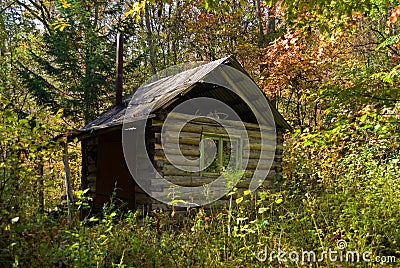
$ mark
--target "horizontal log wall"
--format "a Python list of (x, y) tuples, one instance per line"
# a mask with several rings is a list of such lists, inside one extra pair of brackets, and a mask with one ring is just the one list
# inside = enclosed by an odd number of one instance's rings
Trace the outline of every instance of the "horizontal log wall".
[[(191, 187), (200, 186), (211, 182), (215, 180), (217, 176), (204, 175), (200, 172), (193, 172), (183, 171), (170, 163), (170, 161), (166, 158), (164, 150), (168, 148), (170, 156), (176, 156), (180, 154), (191, 160), (199, 159), (200, 155), (199, 144), (203, 133), (213, 133), (217, 135), (228, 136), (223, 127), (213, 121), (206, 118), (199, 118), (185, 124), (183, 128), (179, 127), (179, 120), (174, 124), (170, 124), (163, 130), (165, 116), (161, 115), (156, 117), (152, 121), (152, 128), (154, 131), (154, 166), (159, 173), (163, 175), (166, 180), (178, 185)], [(265, 169), (266, 179), (262, 186), (269, 188), (273, 187), (272, 182), (277, 179), (279, 180), (282, 176), (283, 131), (277, 128), (276, 136), (269, 136), (264, 138), (266, 144), (261, 144), (261, 137), (260, 128), (257, 124), (244, 123), (249, 139), (249, 144), (245, 148), (249, 151), (241, 157), (248, 160), (247, 167), (242, 179), (236, 186), (241, 191), (248, 188), (255, 169), (260, 160), (259, 169)], [(273, 150), (273, 146), (269, 145), (268, 139), (276, 139), (275, 157), (267, 155), (260, 159), (260, 152), (262, 146), (268, 150)], [(225, 120), (224, 124), (233, 127), (239, 125), (238, 122)], [(179, 149), (170, 143), (179, 136)], [(157, 208), (166, 207), (154, 201), (153, 208)], [(185, 119), (186, 115), (174, 114), (175, 118), (180, 119)], [(197, 163), (190, 164), (184, 161), (177, 164), (197, 166)], [(152, 179), (152, 185), (158, 185), (157, 179)], [(271, 132), (272, 128), (263, 127)], [(267, 169), (270, 164), (271, 166), (270, 170)], [(160, 187), (159, 191), (164, 190)]]
[[(164, 122), (165, 116), (158, 116), (153, 119), (150, 126), (146, 129), (146, 144), (150, 159), (153, 160), (154, 166), (158, 172), (171, 182), (183, 186), (199, 186), (212, 182), (217, 177), (204, 175), (197, 172), (184, 172), (171, 165), (165, 155), (161, 141), (161, 133)], [(169, 149), (170, 153), (174, 155), (181, 153), (190, 160), (198, 159), (200, 155), (199, 149), (199, 145), (202, 133), (211, 133), (227, 135), (226, 131), (218, 124), (205, 118), (201, 118), (193, 122), (188, 123), (180, 130), (175, 123), (163, 137), (165, 142), (165, 147)], [(94, 199), (96, 194), (96, 184), (98, 141), (97, 136), (90, 136), (81, 141), (83, 153), (82, 170), (82, 189), (89, 189), (88, 196)], [(245, 123), (245, 125), (249, 139), (249, 153), (242, 156), (249, 159), (247, 167), (242, 179), (236, 186), (242, 191), (248, 188), (251, 179), (255, 168), (260, 158), (261, 142), (261, 136), (258, 125)], [(271, 188), (274, 180), (282, 177), (282, 167), (281, 167), (283, 148), (283, 130), (278, 128), (276, 137), (266, 137), (269, 138), (276, 138), (277, 144), (274, 159), (267, 155), (260, 160), (265, 163), (273, 161), (270, 171), (265, 170), (267, 177), (264, 183), (265, 187)], [(151, 198), (137, 185), (135, 187), (135, 197), (137, 208), (146, 207), (151, 203), (153, 209), (168, 207)], [(180, 148), (171, 149), (170, 142), (172, 138), (177, 136), (178, 133)], [(234, 127), (238, 122), (225, 120), (224, 124)], [(154, 185), (156, 190), (158, 181), (154, 178), (149, 178), (150, 182)], [(268, 164), (261, 164), (261, 168), (266, 167)], [(159, 191), (162, 191), (161, 185)]]

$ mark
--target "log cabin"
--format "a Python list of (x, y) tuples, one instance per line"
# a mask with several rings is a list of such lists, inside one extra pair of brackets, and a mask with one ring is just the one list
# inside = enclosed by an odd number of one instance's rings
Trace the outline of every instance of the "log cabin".
[[(249, 107), (249, 102), (255, 101), (248, 88), (248, 80), (253, 81), (248, 74), (234, 57), (229, 56), (218, 60), (200, 65), (146, 84), (145, 88), (139, 95), (136, 91), (124, 97), (117, 78), (116, 102), (97, 118), (73, 134), (81, 141), (82, 153), (82, 174), (81, 183), (83, 189), (89, 189), (88, 194), (93, 201), (93, 207), (98, 210), (109, 200), (114, 191), (118, 199), (122, 200), (130, 209), (141, 209), (148, 211), (153, 209), (170, 207), (153, 197), (164, 189), (157, 189), (157, 180), (161, 177), (176, 185), (184, 187), (196, 187), (208, 184), (221, 175), (221, 167), (227, 166), (226, 155), (234, 160), (235, 166), (244, 170), (236, 186), (240, 190), (248, 189), (257, 166), (264, 179), (261, 186), (271, 188), (282, 176), (283, 134), (292, 128), (258, 87), (271, 113), (272, 123), (266, 127), (272, 131), (267, 138), (271, 143), (273, 152), (263, 159), (261, 151), (263, 143), (260, 132), (261, 126), (257, 120), (256, 112)], [(125, 158), (123, 142), (124, 120), (129, 116), (140, 116), (147, 107), (148, 113), (145, 125), (145, 145), (149, 162), (159, 175), (146, 177), (146, 183), (153, 185), (152, 193), (142, 190), (144, 185), (136, 182)], [(185, 102), (199, 97), (212, 98), (230, 107), (240, 118), (235, 120), (219, 117), (220, 121), (214, 119), (222, 112), (217, 110), (213, 117), (198, 117), (192, 120), (187, 120), (187, 114), (174, 112), (176, 107)], [(166, 156), (164, 150), (172, 133), (178, 133), (179, 146), (176, 154), (180, 154), (190, 160), (198, 159), (197, 164), (201, 167), (190, 172), (177, 168)], [(238, 71), (248, 79), (231, 80), (227, 82), (236, 89), (236, 94), (224, 86), (207, 82), (206, 76), (225, 65)], [(248, 135), (247, 145), (243, 142), (240, 136), (229, 139), (227, 131), (221, 124), (221, 120), (234, 127), (240, 120)], [(209, 161), (202, 155), (204, 148), (210, 141), (214, 142), (217, 154)], [(173, 114), (175, 120), (186, 120), (183, 127), (177, 128), (175, 124), (169, 124), (169, 128), (163, 128), (166, 119)], [(192, 112), (199, 114), (199, 110), (194, 107)], [(223, 201), (228, 197), (223, 196), (219, 199)], [(142, 165), (141, 160), (136, 160), (137, 164)], [(269, 163), (264, 169), (262, 163)], [(205, 161), (209, 165), (204, 167)], [(247, 98), (247, 102), (242, 99)]]

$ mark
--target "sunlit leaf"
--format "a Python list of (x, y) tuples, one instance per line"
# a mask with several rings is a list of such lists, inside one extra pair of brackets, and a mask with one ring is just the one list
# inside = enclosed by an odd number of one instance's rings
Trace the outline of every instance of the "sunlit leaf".
[(263, 208), (259, 208), (258, 211), (258, 213), (261, 214), (269, 210), (269, 208), (261, 207)]
[(236, 203), (239, 204), (243, 201), (243, 197), (238, 198), (236, 199)]
[(15, 217), (11, 219), (11, 223), (14, 224), (18, 222), (19, 221), (19, 217)]

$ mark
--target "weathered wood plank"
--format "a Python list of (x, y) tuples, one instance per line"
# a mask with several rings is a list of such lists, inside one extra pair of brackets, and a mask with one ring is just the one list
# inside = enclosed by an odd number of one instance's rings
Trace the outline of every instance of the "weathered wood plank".
[[(281, 158), (275, 158), (274, 155), (268, 155), (261, 159), (256, 157), (247, 159), (246, 157), (242, 158), (244, 159), (242, 165), (244, 166), (246, 158), (247, 160), (247, 164), (246, 169), (250, 170), (254, 169), (259, 165), (260, 170), (261, 169), (266, 169), (270, 164), (272, 170), (276, 167), (281, 166)], [(164, 152), (158, 151), (156, 151), (154, 164), (155, 163), (155, 168), (163, 168), (167, 166), (171, 165), (170, 161), (165, 157)], [(175, 164), (185, 166), (198, 166), (199, 163), (176, 159)], [(199, 158), (195, 156), (188, 156), (189, 161), (190, 160), (195, 160)], [(171, 157), (177, 156), (179, 155), (171, 155)], [(259, 163), (260, 160), (260, 164), (257, 163)]]
[[(218, 119), (218, 121), (227, 126), (237, 127), (244, 126), (247, 128), (254, 129), (259, 129), (272, 130), (274, 129), (270, 126), (261, 126), (257, 124), (249, 123), (245, 122), (237, 121), (222, 119)], [(185, 120), (185, 121), (192, 118), (192, 115), (190, 115), (179, 113), (171, 112), (168, 116), (172, 119), (176, 119), (176, 121), (181, 121)], [(204, 117), (198, 117), (194, 120), (192, 120), (192, 122), (196, 122), (208, 124), (215, 124), (216, 121), (212, 119)]]
[[(196, 124), (188, 123), (180, 132), (177, 126), (175, 126), (167, 127), (163, 133), (163, 137), (167, 138), (167, 139), (178, 136), (179, 137), (186, 137), (184, 136), (195, 138), (199, 138), (200, 140), (201, 135), (202, 134), (200, 133), (207, 132), (214, 130), (206, 127), (199, 128)], [(261, 134), (259, 131), (251, 130), (247, 129), (247, 135), (249, 139), (261, 139)], [(280, 137), (274, 134), (272, 135), (266, 135), (263, 139), (268, 140), (280, 139)], [(220, 130), (221, 134), (227, 135), (222, 126), (216, 125), (210, 125), (210, 127), (217, 128)], [(161, 139), (161, 133), (157, 131), (156, 135), (157, 139), (159, 136)], [(190, 130), (192, 131), (187, 131)]]
[(169, 175), (187, 176), (188, 175), (195, 176), (199, 176), (199, 172), (190, 172), (179, 169), (178, 168), (171, 165), (166, 164), (163, 168), (164, 175), (168, 176)]
[[(271, 169), (278, 165), (280, 165), (272, 160), (273, 159), (267, 160), (260, 160), (260, 161), (257, 159), (248, 159), (247, 165), (246, 167), (247, 171), (248, 169), (252, 170), (256, 168), (258, 164), (260, 170), (261, 169), (267, 169), (270, 165), (271, 167)], [(243, 168), (244, 166), (244, 164), (246, 163), (243, 163)], [(244, 162), (246, 161), (242, 161)]]
[(182, 186), (194, 187), (204, 185), (209, 183), (215, 180), (216, 178), (217, 177), (201, 176), (165, 176), (164, 178), (172, 183)]
[[(200, 176), (200, 172), (190, 172), (182, 170), (169, 164), (164, 164), (163, 169), (162, 169), (165, 176)], [(265, 169), (269, 166), (265, 164), (260, 164), (259, 171), (261, 172), (265, 172), (266, 174), (274, 169), (276, 172), (280, 172), (281, 168), (281, 167), (280, 163), (273, 162), (270, 169), (271, 170)], [(250, 166), (248, 165), (244, 175), (244, 177), (252, 177), (252, 175), (256, 166), (256, 163), (251, 163)]]
[[(276, 144), (276, 146), (275, 147), (267, 142), (263, 142), (265, 143), (252, 143), (244, 145), (243, 148), (244, 150), (257, 151), (261, 151), (261, 148), (263, 144), (263, 149), (266, 150), (277, 152), (277, 154), (282, 154), (283, 148), (283, 144)], [(197, 151), (200, 149), (199, 148), (198, 144), (182, 144), (181, 143), (180, 148), (184, 150), (192, 150)], [(172, 148), (176, 147), (174, 144), (174, 146), (170, 143), (166, 143), (162, 145), (163, 144), (156, 143), (155, 145), (155, 149), (158, 150), (165, 148)], [(192, 147), (190, 147), (186, 145), (190, 145)], [(257, 152), (252, 152), (255, 153)]]
[[(155, 146), (155, 150), (163, 150), (167, 149), (172, 151), (170, 152), (175, 152), (175, 154), (179, 154), (179, 150), (176, 145), (170, 144), (172, 143), (160, 144), (156, 143)], [(198, 145), (184, 144), (180, 144), (179, 147), (180, 149), (185, 151), (188, 155), (192, 155), (195, 153), (193, 152), (189, 152), (190, 150), (194, 151), (199, 152), (199, 147)]]
[[(182, 135), (178, 137), (179, 144), (195, 145), (199, 145), (200, 143), (201, 138), (200, 135), (198, 137), (194, 137), (187, 135)], [(167, 137), (163, 137), (163, 141), (162, 139), (163, 144), (170, 144), (173, 142), (175, 142), (175, 139), (171, 136)]]
[[(183, 147), (181, 144), (180, 148), (182, 149), (169, 149), (169, 154), (174, 155), (179, 155), (180, 153), (185, 156), (189, 158), (192, 157), (198, 157), (200, 156), (200, 152), (198, 146), (196, 147), (197, 146)], [(163, 149), (161, 148), (155, 150), (155, 157), (159, 157), (158, 160), (163, 159), (165, 159), (165, 154)], [(160, 143), (157, 147), (162, 147)]]
[[(172, 155), (180, 155), (180, 153), (189, 159), (193, 160), (193, 159), (200, 157), (200, 153), (199, 146), (184, 145), (180, 145), (180, 149), (173, 149), (169, 148), (169, 153)], [(251, 150), (251, 151), (246, 150), (244, 151), (243, 152), (243, 158), (256, 159), (260, 159), (260, 151), (255, 150)], [(155, 160), (166, 160), (165, 155), (163, 148), (160, 143), (158, 144), (154, 154)], [(275, 159), (282, 159), (282, 155), (275, 154)], [(267, 160), (273, 158), (269, 155), (267, 155), (262, 158)]]

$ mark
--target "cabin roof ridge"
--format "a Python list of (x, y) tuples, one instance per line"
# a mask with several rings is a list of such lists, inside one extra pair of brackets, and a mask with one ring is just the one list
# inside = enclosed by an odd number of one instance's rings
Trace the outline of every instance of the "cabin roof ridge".
[[(146, 88), (146, 90), (141, 90), (139, 94), (135, 94), (137, 90), (123, 96), (123, 105), (113, 105), (108, 108), (95, 119), (74, 133), (73, 136), (79, 136), (84, 133), (117, 126), (122, 125), (126, 116), (126, 111), (128, 107), (130, 112), (129, 117), (134, 118), (140, 116), (151, 107), (151, 112), (158, 110), (170, 101), (177, 97), (183, 92), (195, 84), (201, 82), (201, 79), (221, 65), (229, 65), (243, 73), (251, 79), (251, 77), (236, 59), (233, 55), (229, 55), (217, 60), (208, 62), (180, 72), (169, 75), (166, 72), (165, 76), (146, 81), (146, 83), (139, 88)], [(282, 127), (291, 130), (290, 126), (283, 117), (271, 103), (269, 99), (265, 96), (270, 106), (276, 122)]]

